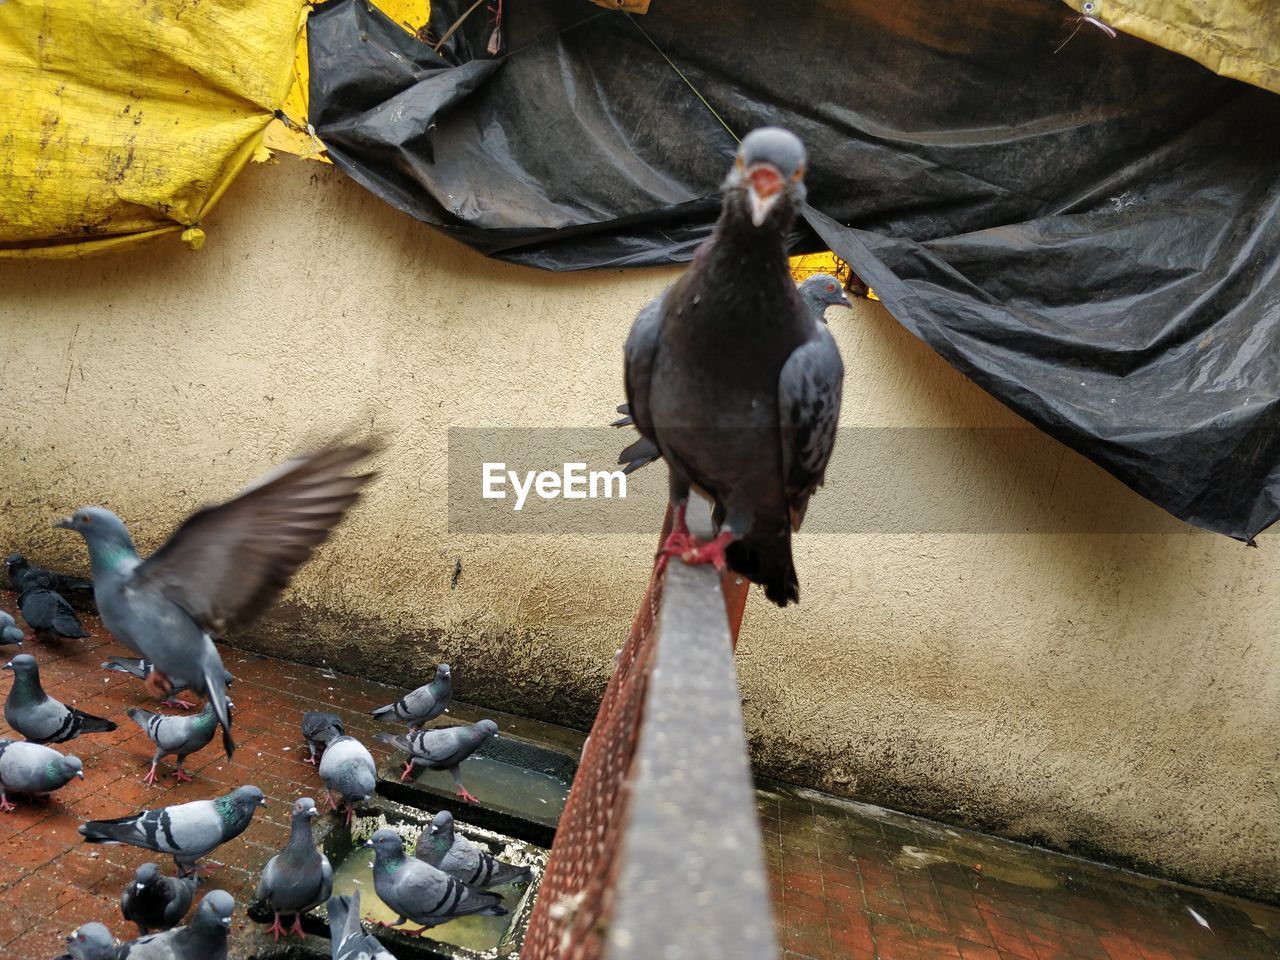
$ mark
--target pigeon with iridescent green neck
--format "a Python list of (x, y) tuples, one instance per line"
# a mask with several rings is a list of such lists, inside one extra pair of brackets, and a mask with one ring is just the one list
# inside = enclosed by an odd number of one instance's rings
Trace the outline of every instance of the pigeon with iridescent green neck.
[(378, 719), (392, 720), (408, 724), (412, 730), (419, 729), (424, 724), (446, 712), (452, 698), (451, 667), (447, 664), (439, 664), (434, 679), (427, 684), (417, 688), (395, 702), (373, 710), (371, 716)]
[(210, 744), (218, 728), (218, 721), (212, 703), (207, 703), (202, 713), (192, 716), (168, 716), (155, 713), (139, 707), (131, 707), (125, 713), (140, 726), (155, 745), (156, 749), (149, 772), (144, 778), (144, 783), (155, 784), (158, 764), (167, 755), (177, 755), (177, 762), (174, 777), (180, 782), (190, 782), (193, 778), (184, 768), (185, 758)]
[[(333, 873), (329, 860), (316, 847), (313, 835), (312, 823), (318, 812), (315, 801), (308, 797), (301, 797), (292, 806), (290, 835), (284, 848), (269, 860), (262, 872), (257, 889), (257, 897), (267, 903), (275, 914), (270, 931), (276, 941), (290, 933), (305, 938), (300, 916), (327, 901), (332, 893)], [(281, 915), (294, 915), (294, 924), (287, 930), (281, 922)]]
[(533, 874), (531, 868), (501, 862), (468, 838), (454, 831), (454, 817), (448, 810), (442, 810), (436, 814), (432, 821), (419, 835), (414, 852), (416, 858), (437, 868), (473, 888), (486, 889), (508, 883), (529, 881)]
[(172, 855), (181, 875), (186, 876), (195, 871), (195, 861), (243, 833), (251, 823), (255, 810), (267, 804), (262, 792), (257, 786), (245, 785), (226, 795), (209, 800), (200, 800), (141, 812), (137, 814), (112, 820), (88, 821), (78, 829), (88, 843), (125, 844)]
[(373, 872), (375, 892), (386, 906), (399, 915), (397, 921), (389, 926), (398, 926), (409, 920), (428, 928), (444, 923), (453, 918), (475, 914), (501, 917), (508, 912), (501, 904), (501, 895), (471, 889), (460, 881), (419, 860), (407, 857), (399, 834), (388, 827), (376, 831), (365, 845), (375, 850)]
[(83, 779), (83, 765), (79, 758), (62, 754), (52, 748), (33, 743), (0, 738), (0, 812), (10, 812), (17, 808), (8, 800), (8, 792), (21, 793), (35, 796), (48, 794), (64, 786), (75, 778)]
[(95, 597), (103, 624), (117, 639), (153, 663), (155, 672), (148, 677), (148, 690), (158, 697), (181, 685), (210, 698), (223, 730), (223, 746), (229, 758), (234, 751), (224, 669), (212, 637), (250, 622), (269, 606), (356, 500), (369, 475), (348, 476), (345, 472), (371, 453), (363, 446), (329, 448), (294, 460), (263, 477), (230, 501), (200, 510), (188, 518), (153, 555), (142, 560), (124, 523), (108, 509), (87, 506), (54, 525), (81, 533), (89, 549)]
[(5, 702), (4, 715), (10, 726), (33, 743), (59, 743), (68, 741), (84, 734), (114, 731), (118, 727), (114, 722), (88, 714), (66, 705), (47, 695), (41, 686), (37, 661), (30, 654), (19, 654), (4, 665), (3, 669), (14, 671), (14, 680)]
[(24, 635), (21, 629), (17, 627), (14, 618), (7, 612), (0, 609), (0, 645), (8, 645), (12, 644), (21, 645)]

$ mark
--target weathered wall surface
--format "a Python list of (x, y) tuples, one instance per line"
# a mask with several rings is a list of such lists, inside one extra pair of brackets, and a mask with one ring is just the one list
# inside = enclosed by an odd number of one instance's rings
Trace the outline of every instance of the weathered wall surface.
[[(193, 506), (231, 494), (265, 467), (340, 426), (370, 425), (388, 440), (378, 484), (299, 579), (279, 613), (240, 642), (356, 672), (409, 681), (450, 659), (461, 696), (552, 720), (587, 723), (644, 584), (656, 535), (490, 536), (449, 534), (445, 505), (449, 426), (599, 425), (621, 398), (620, 346), (636, 309), (673, 277), (669, 270), (553, 276), (484, 260), (387, 208), (331, 170), (291, 160), (247, 171), (208, 223), (209, 243), (198, 255), (166, 242), (134, 254), (75, 263), (0, 265), (0, 476), (5, 504), (0, 541), (53, 564), (84, 566), (80, 540), (48, 529), (51, 520), (83, 502), (103, 502), (126, 518), (143, 548), (153, 548)], [(835, 533), (820, 519), (796, 541), (803, 604), (782, 612), (752, 599), (738, 658), (749, 733), (759, 766), (770, 774), (1022, 838), (1097, 852), (1198, 881), (1280, 898), (1280, 662), (1277, 552), (1268, 536), (1259, 550), (1162, 525), (1157, 512), (1098, 469), (1032, 432), (987, 433), (939, 431), (941, 450), (908, 443), (898, 458), (882, 444), (842, 439), (839, 476), (820, 497), (826, 515), (868, 516), (869, 533)], [(1019, 427), (1019, 421), (910, 337), (876, 304), (830, 316), (847, 364), (846, 427)], [(922, 484), (909, 511), (892, 485), (847, 481), (886, 471)], [(975, 518), (965, 532), (946, 532), (953, 511)], [(655, 515), (663, 479), (651, 470)]]

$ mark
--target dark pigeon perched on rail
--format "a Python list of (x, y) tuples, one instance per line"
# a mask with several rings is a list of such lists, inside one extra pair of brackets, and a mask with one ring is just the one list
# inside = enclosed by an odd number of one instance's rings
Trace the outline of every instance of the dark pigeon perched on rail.
[(37, 661), (30, 654), (19, 654), (4, 665), (3, 669), (14, 671), (14, 680), (5, 702), (4, 715), (9, 726), (34, 743), (63, 743), (84, 734), (114, 731), (118, 724), (68, 706), (47, 695), (41, 686)]
[(515, 882), (526, 882), (532, 879), (533, 873), (531, 867), (508, 864), (498, 860), (469, 839), (454, 831), (454, 819), (450, 811), (442, 810), (437, 813), (430, 824), (423, 829), (416, 842), (414, 853), (416, 858), (437, 868), (473, 888), (484, 889)]
[[(421, 861), (406, 856), (401, 837), (392, 829), (382, 828), (365, 844), (375, 850), (375, 861), (373, 869), (375, 891), (386, 906), (399, 915), (397, 921), (389, 926), (398, 926), (409, 920), (429, 928), (457, 917), (475, 914), (500, 917), (508, 912), (501, 904), (501, 895), (473, 890), (460, 881)], [(421, 935), (422, 931), (414, 931), (412, 935)]]
[[(817, 323), (825, 324), (825, 311), (830, 306), (852, 306), (838, 278), (828, 273), (815, 273), (808, 277), (797, 286), (806, 309)], [(656, 445), (649, 439), (642, 437), (625, 448), (619, 455), (617, 462), (624, 466), (623, 473), (629, 474), (659, 459), (661, 455)], [(633, 425), (629, 404), (623, 403), (616, 408), (622, 416), (609, 425), (616, 427)]]
[[(300, 938), (306, 937), (301, 926), (301, 915), (329, 900), (333, 885), (333, 872), (329, 859), (315, 847), (312, 824), (319, 811), (310, 797), (303, 797), (294, 802), (291, 813), (291, 830), (287, 843), (281, 852), (271, 858), (263, 869), (257, 889), (257, 897), (267, 903), (274, 912), (274, 921), (270, 929), (275, 941), (293, 932)], [(294, 924), (287, 930), (281, 922), (281, 914), (294, 916)]]
[(410, 731), (402, 736), (379, 732), (375, 739), (392, 745), (410, 754), (400, 780), (410, 776), (415, 766), (419, 765), (436, 770), (447, 770), (452, 776), (458, 795), (468, 803), (478, 802), (462, 783), (459, 766), (491, 737), (497, 736), (498, 728), (494, 720), (484, 719), (473, 725), (423, 731)]
[(24, 635), (21, 629), (17, 627), (14, 618), (7, 612), (0, 609), (0, 645), (21, 645), (24, 639)]
[(77, 611), (91, 614), (96, 613), (96, 605), (93, 598), (93, 583), (89, 580), (56, 572), (32, 563), (19, 553), (13, 553), (6, 558), (6, 567), (10, 583), (14, 590), (20, 593), (25, 590), (40, 588), (54, 591), (67, 601)]
[(95, 921), (84, 924), (64, 939), (68, 951), (55, 960), (118, 960), (120, 953), (114, 937), (105, 925)]
[(218, 722), (212, 703), (208, 703), (200, 714), (192, 716), (169, 716), (155, 713), (139, 707), (131, 707), (125, 712), (145, 732), (156, 748), (149, 772), (144, 776), (144, 782), (152, 784), (156, 783), (158, 763), (166, 756), (176, 755), (177, 761), (174, 776), (178, 782), (191, 782), (193, 778), (184, 768), (186, 758), (209, 744), (213, 739), (218, 727)]
[(351, 506), (372, 474), (349, 476), (345, 473), (371, 453), (367, 447), (334, 447), (296, 458), (259, 479), (231, 500), (194, 512), (149, 559), (141, 559), (125, 526), (110, 510), (87, 506), (54, 525), (81, 533), (89, 548), (97, 606), (104, 625), (120, 641), (153, 662), (155, 672), (148, 677), (148, 690), (159, 697), (182, 685), (210, 698), (223, 729), (223, 746), (229, 758), (234, 750), (224, 668), (212, 638), (249, 622), (270, 605)]
[(8, 793), (20, 793), (32, 796), (44, 796), (64, 786), (75, 778), (84, 779), (83, 766), (79, 757), (62, 754), (52, 748), (35, 743), (0, 739), (0, 812), (11, 812), (17, 808), (8, 799)]
[(152, 930), (170, 929), (180, 923), (191, 906), (199, 880), (197, 874), (186, 877), (168, 877), (163, 875), (155, 863), (147, 862), (138, 867), (132, 880), (127, 883), (121, 895), (120, 904), (123, 917), (137, 925), (140, 935), (144, 936)]
[(182, 877), (195, 872), (195, 861), (244, 832), (250, 824), (257, 809), (267, 804), (259, 787), (246, 784), (226, 795), (209, 800), (200, 800), (144, 811), (118, 819), (90, 821), (80, 826), (79, 831), (88, 843), (125, 844), (172, 855)]
[(377, 719), (398, 721), (409, 725), (411, 729), (419, 729), (426, 723), (446, 712), (452, 698), (451, 667), (447, 664), (440, 664), (437, 668), (435, 678), (427, 684), (417, 688), (393, 703), (373, 710), (370, 715)]
[(360, 915), (360, 890), (355, 890), (352, 894), (332, 896), (326, 906), (330, 931), (331, 949), (331, 960), (397, 960), (394, 956), (363, 928)]
[(312, 765), (318, 765), (318, 754), (324, 750), (331, 741), (344, 735), (345, 729), (343, 722), (339, 716), (333, 713), (322, 711), (305, 711), (301, 723), (301, 731), (309, 750), (309, 756), (303, 760)]
[[(667, 464), (674, 526), (660, 553), (659, 564), (674, 555), (691, 564), (710, 563), (764, 585), (767, 598), (781, 607), (800, 598), (791, 551), (791, 533), (801, 525), (810, 497), (823, 480), (834, 444), (844, 370), (836, 344), (824, 325), (814, 323), (790, 277), (785, 238), (804, 199), (805, 152), (797, 137), (785, 130), (763, 127), (744, 137), (724, 184), (721, 215), (711, 236), (700, 246), (690, 267), (653, 308), (642, 310), (625, 342), (626, 399), (638, 431), (657, 446)], [(684, 518), (689, 494), (695, 487), (712, 498), (719, 532), (709, 543), (696, 543)]]
[[(100, 665), (102, 669), (127, 674), (144, 681), (155, 671), (154, 664), (145, 658), (129, 658), (117, 656), (111, 656)], [(173, 686), (169, 692), (169, 696), (161, 701), (161, 705), (184, 710), (190, 710), (195, 704), (181, 698), (179, 694), (188, 690), (187, 686)], [(228, 688), (234, 683), (234, 677), (224, 670), (225, 683)]]
[(235, 900), (224, 890), (213, 890), (203, 898), (191, 923), (168, 931), (139, 938), (120, 947), (117, 960), (228, 960), (228, 939)]

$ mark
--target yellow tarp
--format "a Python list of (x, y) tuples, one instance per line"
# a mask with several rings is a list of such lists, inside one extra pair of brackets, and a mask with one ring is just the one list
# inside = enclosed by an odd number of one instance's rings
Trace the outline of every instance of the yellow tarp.
[(75, 257), (122, 247), (162, 233), (182, 231), (189, 245), (197, 247), (204, 237), (198, 225), (260, 143), (264, 129), (284, 102), (292, 80), (292, 63), (302, 16), (301, 0), (3, 0), (0, 9), (0, 257)]
[(1068, 5), (1083, 14), (1088, 14), (1117, 29), (1193, 59), (1221, 75), (1241, 80), (1280, 94), (1280, 0), (1101, 0), (1064, 0)]

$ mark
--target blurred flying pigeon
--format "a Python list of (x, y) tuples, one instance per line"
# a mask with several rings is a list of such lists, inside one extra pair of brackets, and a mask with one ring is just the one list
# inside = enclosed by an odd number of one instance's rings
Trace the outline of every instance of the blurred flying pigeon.
[(376, 765), (371, 754), (365, 746), (353, 737), (344, 735), (330, 741), (321, 758), (318, 769), (319, 774), (326, 787), (326, 793), (331, 809), (338, 809), (333, 794), (338, 794), (346, 804), (346, 821), (348, 825), (354, 820), (355, 804), (367, 801), (374, 793), (377, 778)]
[[(710, 563), (764, 585), (767, 598), (781, 607), (800, 598), (789, 538), (802, 522), (810, 496), (822, 482), (834, 444), (844, 369), (834, 340), (825, 326), (814, 322), (790, 277), (785, 238), (804, 197), (805, 148), (793, 134), (777, 128), (761, 128), (745, 136), (724, 184), (721, 215), (712, 234), (699, 248), (692, 264), (655, 307), (640, 311), (624, 347), (627, 400), (638, 431), (660, 449), (667, 464), (673, 528), (660, 553), (659, 565), (672, 555), (692, 564)], [(714, 501), (719, 532), (708, 544), (695, 543), (684, 519), (690, 489), (695, 486)]]
[(419, 860), (406, 857), (401, 837), (391, 828), (382, 828), (365, 844), (376, 851), (373, 872), (375, 891), (384, 904), (400, 916), (391, 926), (398, 926), (409, 920), (429, 928), (457, 917), (474, 914), (490, 916), (501, 916), (507, 913), (499, 895), (470, 889), (460, 881)]
[(318, 763), (318, 753), (323, 751), (332, 740), (343, 735), (345, 731), (343, 721), (336, 714), (320, 711), (307, 711), (302, 715), (301, 730), (311, 755), (303, 761), (314, 765)]
[(394, 703), (372, 710), (371, 716), (378, 719), (391, 720), (409, 724), (411, 730), (417, 730), (424, 724), (446, 712), (452, 697), (451, 670), (449, 664), (439, 664), (433, 681), (412, 691)]
[(153, 929), (166, 930), (179, 924), (191, 906), (199, 879), (196, 875), (185, 877), (165, 877), (154, 862), (146, 862), (138, 868), (133, 879), (126, 884), (120, 899), (121, 912), (125, 919), (133, 922), (138, 926), (139, 934), (144, 936)]
[(89, 548), (97, 604), (103, 623), (115, 637), (153, 663), (155, 672), (148, 677), (148, 689), (157, 697), (180, 685), (210, 698), (223, 728), (223, 745), (229, 758), (234, 750), (226, 698), (225, 670), (211, 637), (246, 624), (270, 605), (356, 499), (371, 475), (348, 476), (343, 473), (371, 453), (365, 446), (330, 448), (288, 462), (225, 503), (201, 509), (186, 520), (154, 554), (142, 561), (124, 524), (114, 514), (100, 507), (84, 507), (54, 525), (82, 533)]
[(84, 924), (64, 939), (69, 951), (55, 960), (118, 960), (120, 954), (114, 938), (106, 926), (96, 921)]
[(473, 888), (484, 889), (512, 882), (525, 882), (532, 879), (533, 871), (528, 866), (517, 866), (499, 861), (472, 841), (454, 831), (454, 818), (448, 810), (442, 810), (436, 814), (431, 824), (424, 828), (417, 840), (414, 853), (416, 858), (435, 867)]
[(84, 734), (117, 730), (117, 724), (70, 707), (47, 695), (41, 687), (37, 662), (30, 654), (19, 654), (4, 665), (2, 669), (14, 671), (14, 680), (5, 702), (4, 715), (10, 727), (34, 743), (59, 743), (68, 741)]
[(93, 586), (90, 580), (58, 573), (30, 563), (22, 554), (14, 553), (6, 558), (7, 573), (13, 589), (20, 593), (28, 589), (41, 588), (51, 590), (66, 599), (75, 610), (88, 613), (96, 613), (96, 606), (93, 599)]
[[(143, 658), (128, 658), (116, 656), (111, 656), (100, 665), (102, 669), (124, 673), (145, 681), (155, 671), (152, 662)], [(181, 698), (179, 694), (189, 689), (185, 686), (174, 686), (169, 692), (169, 697), (161, 701), (161, 705), (186, 710), (190, 709), (196, 705)], [(229, 688), (233, 683), (234, 677), (224, 670), (225, 685)]]
[[(301, 924), (301, 915), (328, 900), (332, 892), (333, 874), (329, 860), (315, 846), (311, 821), (319, 814), (313, 799), (304, 797), (297, 800), (292, 807), (292, 823), (289, 838), (281, 852), (270, 859), (263, 870), (257, 889), (257, 897), (267, 903), (274, 911), (274, 922), (270, 929), (275, 940), (292, 932), (301, 938), (305, 937)], [(281, 914), (293, 914), (295, 919), (291, 929), (287, 930), (281, 923)]]
[[(806, 309), (817, 323), (825, 324), (825, 310), (830, 306), (852, 307), (838, 278), (828, 273), (817, 273), (811, 275), (798, 285), (798, 290)], [(627, 446), (620, 454), (617, 463), (624, 465), (623, 474), (629, 474), (660, 458), (661, 454), (655, 444), (644, 436)], [(617, 412), (624, 415), (612, 422), (611, 426), (620, 427), (634, 424), (629, 404), (623, 403), (617, 407)]]
[(165, 932), (142, 937), (122, 946), (118, 954), (119, 960), (227, 960), (228, 954), (227, 942), (235, 900), (224, 890), (212, 890), (202, 900), (191, 923)]
[(33, 743), (0, 738), (0, 812), (10, 812), (16, 809), (7, 796), (9, 792), (29, 794), (33, 796), (49, 794), (67, 784), (73, 778), (83, 779), (83, 765), (78, 757), (62, 754), (51, 748)]
[(452, 776), (458, 795), (468, 803), (477, 803), (477, 799), (467, 791), (462, 782), (459, 766), (487, 740), (499, 733), (495, 721), (486, 719), (472, 725), (425, 731), (410, 731), (404, 735), (376, 734), (375, 739), (392, 745), (408, 753), (409, 757), (401, 777), (402, 782), (410, 776), (416, 764), (435, 770), (447, 770)]
[(326, 905), (330, 931), (331, 947), (331, 960), (397, 960), (394, 956), (373, 937), (365, 931), (360, 919), (360, 891), (356, 890), (350, 895), (333, 896)]
[(22, 630), (17, 627), (14, 618), (7, 612), (0, 610), (0, 645), (16, 644), (20, 646), (24, 638)]
[(255, 786), (245, 785), (226, 795), (210, 800), (200, 800), (141, 812), (137, 814), (112, 820), (90, 821), (80, 826), (79, 831), (88, 843), (121, 843), (172, 855), (182, 877), (193, 873), (195, 861), (244, 832), (251, 822), (256, 808), (267, 805), (262, 791)]
[(178, 782), (189, 782), (193, 779), (190, 773), (184, 770), (183, 765), (187, 757), (208, 745), (212, 740), (218, 728), (218, 722), (212, 703), (208, 703), (200, 714), (192, 716), (168, 716), (155, 713), (139, 707), (131, 707), (126, 712), (131, 719), (140, 726), (155, 745), (156, 749), (149, 771), (143, 781), (151, 785), (156, 782), (158, 763), (164, 756), (177, 755), (177, 763), (174, 775)]

